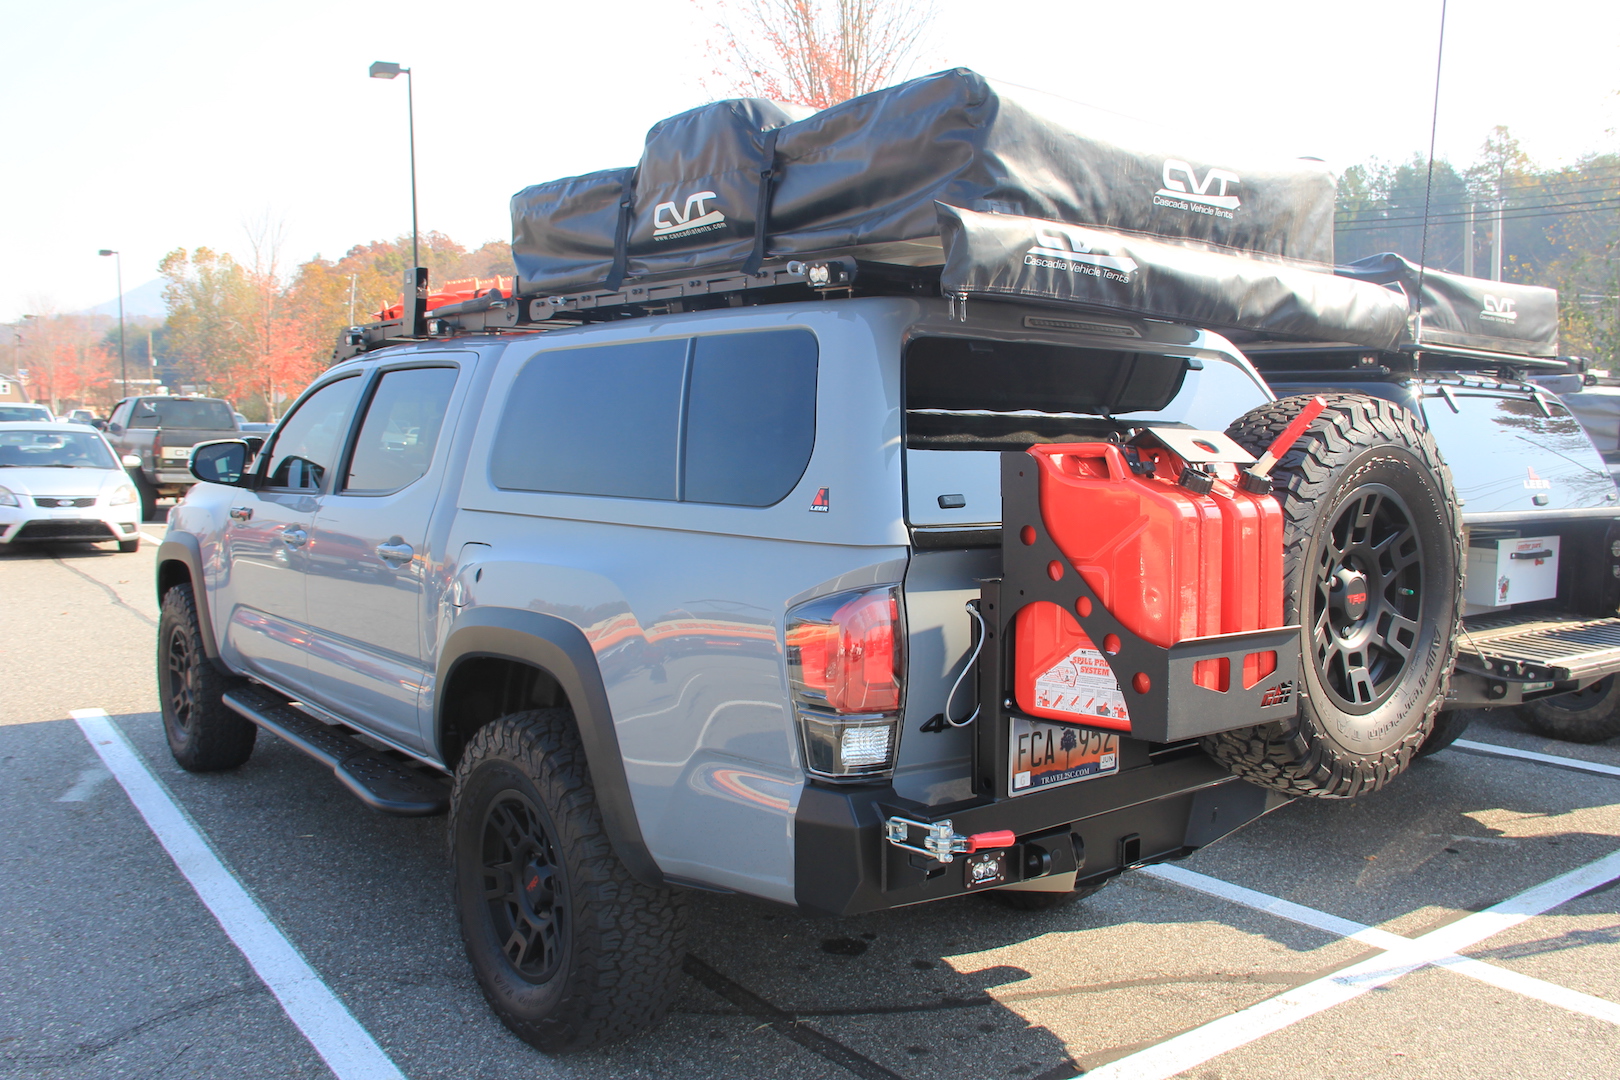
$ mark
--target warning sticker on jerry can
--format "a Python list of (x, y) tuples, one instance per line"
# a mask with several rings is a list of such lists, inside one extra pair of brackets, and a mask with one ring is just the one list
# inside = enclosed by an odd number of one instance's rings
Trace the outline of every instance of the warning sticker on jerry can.
[(1102, 653), (1088, 646), (1080, 646), (1052, 667), (1037, 677), (1034, 684), (1035, 703), (1039, 708), (1082, 716), (1093, 716), (1128, 719), (1124, 693)]

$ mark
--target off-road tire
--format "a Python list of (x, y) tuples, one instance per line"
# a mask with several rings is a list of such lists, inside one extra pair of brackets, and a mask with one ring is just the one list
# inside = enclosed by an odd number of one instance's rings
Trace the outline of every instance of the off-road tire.
[(158, 492), (155, 486), (146, 478), (142, 470), (132, 470), (131, 475), (138, 494), (141, 512), (141, 520), (148, 523), (158, 521), (158, 516), (157, 504)]
[(134, 553), (138, 551), (140, 546), (140, 537), (129, 540), (121, 540), (117, 542), (117, 548), (120, 553)]
[[(513, 713), (484, 726), (469, 742), (456, 770), (449, 829), (454, 898), (466, 951), (484, 995), (501, 1021), (523, 1040), (546, 1052), (574, 1051), (634, 1034), (660, 1023), (673, 1001), (685, 952), (685, 903), (680, 893), (639, 883), (615, 854), (605, 830), (571, 710), (556, 708)], [(519, 864), (521, 879), (501, 867)], [(516, 951), (516, 963), (502, 945)]]
[(1429, 734), (1416, 753), (1418, 757), (1427, 757), (1445, 749), (1462, 736), (1473, 721), (1478, 718), (1482, 710), (1455, 709), (1440, 712), (1436, 716)]
[(1050, 891), (994, 889), (981, 895), (1001, 906), (1018, 911), (1030, 912), (1053, 910), (1093, 895), (1105, 886), (1111, 878), (1100, 881), (1081, 884), (1071, 891)]
[(1516, 707), (1517, 716), (1531, 729), (1542, 736), (1563, 741), (1588, 744), (1604, 742), (1620, 735), (1620, 677), (1610, 675), (1582, 691), (1535, 700)]
[[(1284, 589), (1286, 621), (1302, 623), (1302, 660), (1297, 713), (1288, 719), (1205, 737), (1203, 748), (1240, 778), (1290, 794), (1326, 798), (1352, 798), (1381, 788), (1407, 768), (1430, 733), (1445, 696), (1456, 652), (1463, 567), (1462, 537), (1453, 480), (1433, 440), (1413, 413), (1391, 402), (1358, 394), (1323, 395), (1328, 405), (1271, 472), (1284, 514)], [(1227, 428), (1229, 436), (1254, 454), (1261, 454), (1311, 399), (1300, 395), (1259, 406)], [(1335, 614), (1333, 604), (1358, 594), (1336, 568), (1361, 576), (1362, 615)], [(1389, 530), (1380, 549), (1355, 541), (1355, 521), (1370, 520), (1364, 541)], [(1365, 627), (1379, 645), (1354, 652), (1346, 642), (1362, 641)], [(1384, 573), (1385, 556), (1396, 547), (1406, 556)], [(1352, 628), (1343, 640), (1335, 636), (1335, 618)], [(1370, 559), (1376, 580), (1352, 568)], [(1335, 602), (1332, 580), (1340, 581), (1341, 597)]]
[(173, 757), (182, 768), (196, 773), (234, 769), (249, 759), (256, 741), (258, 726), (225, 706), (222, 694), (241, 681), (224, 676), (205, 653), (191, 584), (174, 585), (164, 595), (158, 630), (157, 675), (164, 729)]

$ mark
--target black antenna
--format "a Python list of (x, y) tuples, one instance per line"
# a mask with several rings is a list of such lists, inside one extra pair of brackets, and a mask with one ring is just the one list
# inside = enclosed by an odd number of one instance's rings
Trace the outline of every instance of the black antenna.
[(1418, 330), (1421, 334), (1424, 275), (1426, 271), (1426, 258), (1435, 153), (1441, 74), (1443, 55), (1447, 0), (1442, 0), (1441, 5), (1439, 41), (1437, 53), (1433, 111), (1431, 121), (1431, 140), (1429, 150), (1419, 267), (1419, 275), (1416, 300), (1417, 304)]

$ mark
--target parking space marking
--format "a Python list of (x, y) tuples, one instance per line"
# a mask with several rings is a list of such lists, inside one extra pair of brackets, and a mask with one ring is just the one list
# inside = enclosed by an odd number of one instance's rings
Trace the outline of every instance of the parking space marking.
[(403, 1074), (265, 913), (247, 889), (229, 871), (197, 827), (151, 771), (103, 709), (77, 709), (70, 714), (193, 889), (338, 1080), (405, 1080)]
[(1620, 877), (1620, 851), (1550, 880), (1446, 926), (1401, 943), (1377, 955), (1109, 1063), (1085, 1074), (1092, 1080), (1164, 1080), (1344, 1002), (1350, 1001), (1424, 966), (1433, 964)]
[[(1361, 924), (1177, 866), (1165, 865), (1143, 868), (1142, 873), (1291, 921), (1388, 951), (1410, 945), (1414, 939)], [(1575, 1012), (1620, 1026), (1620, 1004), (1485, 962), (1452, 954), (1435, 960), (1433, 965)]]
[(1489, 743), (1458, 739), (1452, 744), (1452, 748), (1469, 752), (1522, 759), (1569, 769), (1611, 776), (1620, 776), (1620, 767), (1531, 751)]
[(164, 538), (161, 536), (154, 536), (151, 534), (143, 531), (139, 534), (147, 540), (153, 543), (160, 544), (162, 543)]

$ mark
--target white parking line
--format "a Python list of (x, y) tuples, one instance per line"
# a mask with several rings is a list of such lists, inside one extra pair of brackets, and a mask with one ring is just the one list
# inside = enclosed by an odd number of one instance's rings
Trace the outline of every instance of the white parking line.
[(401, 1072), (263, 911), (245, 887), (228, 870), (205, 838), (102, 709), (79, 709), (71, 714), (183, 875), (292, 1020), (339, 1080), (406, 1080)]
[[(1412, 944), (1411, 938), (1364, 925), (1176, 866), (1162, 865), (1142, 869), (1148, 875), (1342, 937), (1355, 940), (1388, 951)], [(1507, 990), (1620, 1026), (1620, 1004), (1472, 958), (1455, 955), (1438, 958), (1433, 964)]]
[(1522, 759), (1565, 768), (1611, 776), (1620, 776), (1620, 767), (1493, 744), (1459, 739), (1452, 744), (1453, 748), (1471, 752)]
[(154, 536), (151, 534), (144, 531), (141, 531), (140, 535), (146, 540), (155, 544), (162, 544), (164, 537), (162, 536)]
[(1086, 1073), (1088, 1080), (1163, 1080), (1391, 982), (1425, 965), (1439, 963), (1460, 951), (1620, 877), (1620, 851), (1530, 889), (1496, 905), (1414, 939), (1407, 939), (1385, 952), (1221, 1018)]

